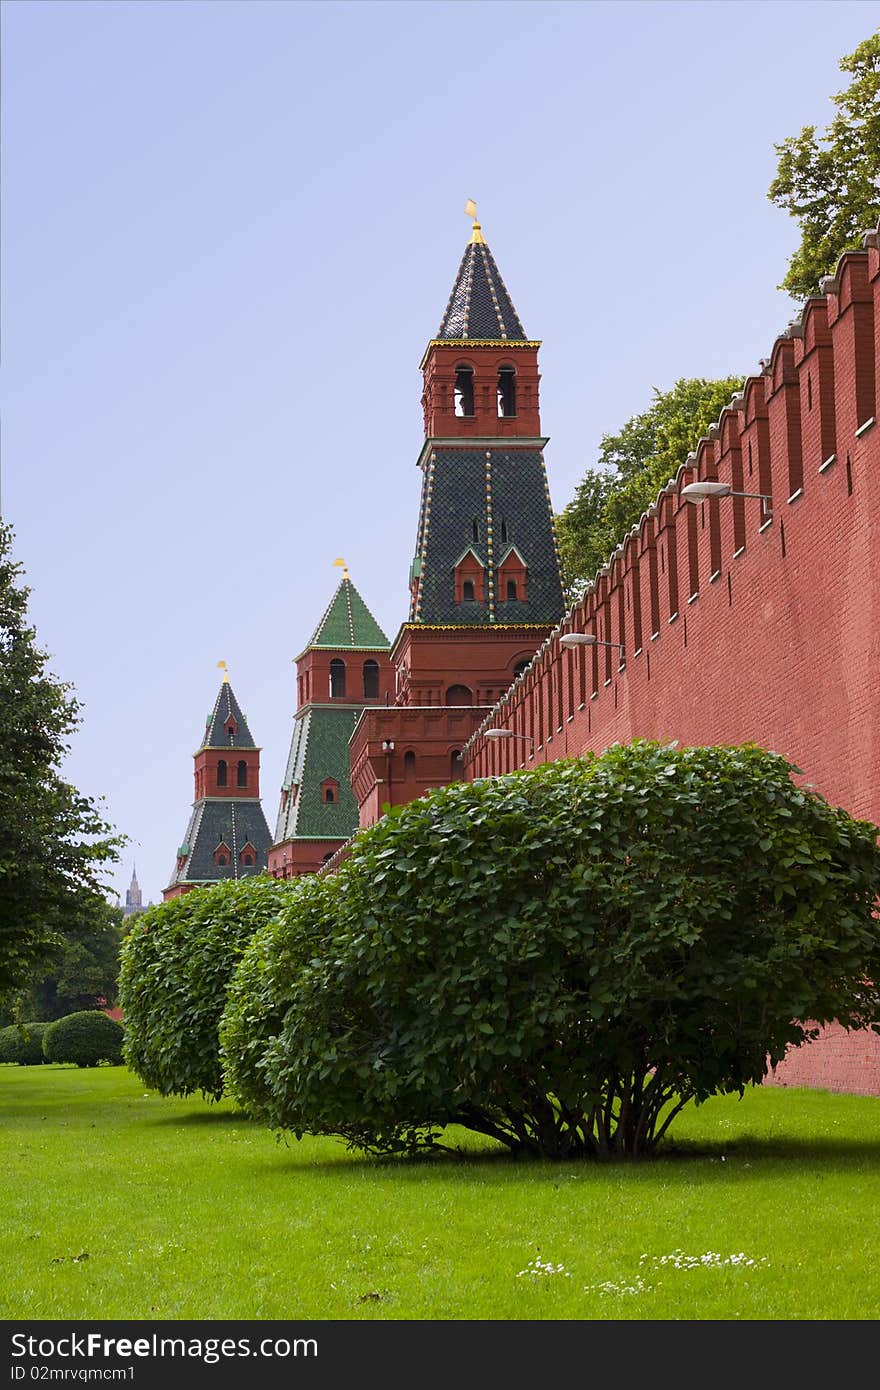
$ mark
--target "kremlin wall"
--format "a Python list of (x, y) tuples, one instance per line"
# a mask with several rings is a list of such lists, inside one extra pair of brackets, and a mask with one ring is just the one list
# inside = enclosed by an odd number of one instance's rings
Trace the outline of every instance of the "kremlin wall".
[[(567, 613), (542, 450), (537, 340), (528, 339), (476, 219), (440, 327), (423, 355), (425, 439), (417, 460), (423, 479), (408, 619), (389, 643), (345, 569), (342, 580), (297, 662), (297, 710), (274, 836), (263, 819), (259, 798), (259, 750), (225, 678), (195, 758), (195, 802), (166, 898), (210, 881), (267, 871), (284, 878), (337, 867), (358, 827), (450, 780), (482, 778), (644, 737), (695, 745), (753, 742), (784, 755), (825, 798), (857, 817), (880, 822), (880, 432), (880, 233), (865, 233), (863, 250), (848, 252), (733, 400)], [(831, 1028), (776, 1069), (769, 1084), (814, 1086), (880, 1096), (880, 1036)], [(730, 494), (689, 503), (681, 489), (705, 481), (726, 486)], [(588, 635), (592, 645), (565, 645), (568, 634)]]
[[(880, 432), (875, 422), (880, 394), (880, 236), (870, 231), (863, 251), (844, 254), (835, 273), (774, 344), (767, 363), (745, 385), (588, 587), (588, 591), (543, 643), (531, 665), (494, 707), (464, 749), (465, 776), (479, 778), (641, 737), (694, 745), (754, 742), (781, 753), (802, 770), (802, 780), (855, 816), (880, 823)], [(880, 1096), (880, 1037), (831, 1028), (822, 1040), (793, 1054), (775, 1073), (776, 1084), (805, 1084)], [(760, 499), (727, 497), (691, 505), (678, 494), (690, 482), (709, 478), (730, 484), (734, 492), (766, 493), (773, 500), (768, 516)], [(585, 632), (621, 646), (562, 647), (559, 638), (569, 632)], [(508, 728), (526, 738), (486, 740), (490, 728)]]

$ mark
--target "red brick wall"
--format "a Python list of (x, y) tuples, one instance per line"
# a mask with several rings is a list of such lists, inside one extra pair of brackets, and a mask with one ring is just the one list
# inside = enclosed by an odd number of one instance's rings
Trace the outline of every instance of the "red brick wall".
[[(476, 778), (645, 736), (695, 745), (754, 742), (787, 756), (824, 797), (858, 817), (880, 820), (880, 426), (871, 423), (878, 407), (877, 350), (880, 328), (880, 256), (872, 233), (865, 251), (846, 254), (798, 322), (775, 342), (769, 362), (745, 387), (599, 574), (589, 592), (541, 647), (531, 668), (504, 696), (487, 723), (534, 737), (534, 754), (522, 740), (485, 740), (478, 732), (466, 755), (467, 776)], [(775, 1084), (805, 1084), (880, 1094), (880, 1042), (830, 1029), (824, 1040), (801, 1050), (776, 1071)], [(772, 493), (772, 518), (765, 520), (758, 500), (728, 498), (691, 506), (677, 495), (685, 482), (716, 477), (739, 491)], [(586, 631), (623, 647), (562, 649), (557, 638), (564, 631)]]

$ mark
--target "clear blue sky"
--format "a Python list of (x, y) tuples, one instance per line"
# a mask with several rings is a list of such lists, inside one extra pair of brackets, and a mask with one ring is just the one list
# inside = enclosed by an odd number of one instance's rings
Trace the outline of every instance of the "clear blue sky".
[(569, 3), (492, 0), (293, 3), (289, 0), (134, 0), (91, 3), (7, 0), (3, 8), (3, 508), (33, 589), (31, 613), (57, 674), (74, 683), (85, 712), (66, 770), (84, 793), (106, 796), (108, 815), (133, 841), (112, 883), (123, 892), (135, 857), (145, 897), (160, 898), (190, 813), (192, 760), (225, 661), (263, 757), (263, 807), (273, 828), (295, 702), (293, 656), (302, 648), (340, 577), (331, 561), (343, 555), (362, 594), (391, 638), (404, 618), (418, 509), (421, 352), (437, 328), (469, 230), (463, 202), (476, 198), (485, 234), (529, 335), (542, 339), (542, 406), (552, 498), (560, 510), (595, 457), (598, 442), (681, 376), (749, 373), (793, 314), (790, 299), (775, 289), (798, 238), (795, 224), (765, 198), (776, 167), (773, 142), (832, 117), (831, 95), (846, 84), (837, 61), (877, 27), (877, 5), (843, 0)]

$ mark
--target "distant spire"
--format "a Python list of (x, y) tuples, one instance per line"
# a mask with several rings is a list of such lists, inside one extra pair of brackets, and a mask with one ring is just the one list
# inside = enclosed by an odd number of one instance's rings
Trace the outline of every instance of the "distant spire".
[(123, 916), (129, 916), (143, 909), (142, 893), (138, 884), (136, 873), (136, 863), (133, 867), (132, 877), (130, 885), (126, 893), (125, 905), (123, 911)]

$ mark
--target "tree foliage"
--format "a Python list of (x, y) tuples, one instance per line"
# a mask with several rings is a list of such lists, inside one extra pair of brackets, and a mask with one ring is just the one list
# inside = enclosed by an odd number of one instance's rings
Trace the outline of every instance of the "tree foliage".
[(111, 1008), (117, 1003), (121, 945), (128, 925), (121, 907), (109, 904), (105, 899), (95, 900), (90, 899), (48, 956), (33, 967), (26, 985), (7, 996), (6, 1007), (0, 1010), (0, 1019), (30, 1018), (51, 1021), (77, 1011)]
[(79, 706), (69, 686), (47, 672), (47, 656), (36, 644), (36, 633), (27, 618), (28, 589), (21, 584), (22, 567), (11, 559), (12, 532), (0, 523), (0, 707), (4, 712), (0, 725), (0, 996), (26, 982), (35, 961), (46, 957), (75, 922), (87, 920), (102, 900), (99, 876), (103, 864), (116, 859), (124, 838), (113, 835), (94, 801), (82, 795), (60, 776), (59, 768), (68, 749), (68, 739), (80, 722)]
[(219, 1053), (218, 1027), (226, 1000), (226, 990), (236, 962), (255, 931), (277, 913), (292, 890), (290, 886), (263, 874), (238, 881), (231, 880), (194, 890), (153, 907), (138, 916), (124, 943), (120, 976), (120, 1000), (126, 1023), (125, 1060), (144, 1083), (164, 1094), (186, 1095), (199, 1091), (207, 1098), (219, 1099), (224, 1089)]
[(617, 434), (602, 436), (598, 466), (587, 470), (572, 500), (556, 519), (566, 593), (575, 599), (625, 537), (687, 457), (742, 384), (743, 377), (681, 379), (665, 393), (654, 387), (654, 400), (647, 410), (631, 418)]
[(821, 137), (812, 124), (774, 147), (779, 157), (776, 176), (768, 192), (770, 200), (790, 213), (799, 223), (801, 242), (791, 258), (781, 287), (800, 300), (819, 293), (819, 282), (824, 275), (833, 273), (842, 252), (859, 247), (862, 233), (876, 226), (880, 212), (880, 32), (873, 34), (839, 62), (840, 70), (851, 75), (850, 85), (832, 98), (838, 110)]
[(43, 1052), (47, 1062), (75, 1064), (80, 1067), (94, 1067), (103, 1061), (118, 1066), (122, 1061), (123, 1026), (101, 1011), (79, 1011), (50, 1023), (43, 1036)]
[(639, 742), (595, 757), (450, 787), (410, 803), (357, 837), (336, 878), (314, 880), (250, 943), (232, 982), (222, 1032), (229, 1087), (246, 1109), (279, 1130), (341, 1135), (351, 1146), (375, 1152), (415, 1152), (437, 1146), (443, 1126), (455, 1123), (493, 1137), (514, 1151), (554, 1158), (648, 1154), (685, 1104), (761, 1081), (768, 1067), (834, 1017), (851, 1029), (880, 1023), (880, 931), (873, 912), (880, 885), (876, 827), (852, 819), (791, 779), (792, 767), (781, 757), (754, 747), (681, 749)]

